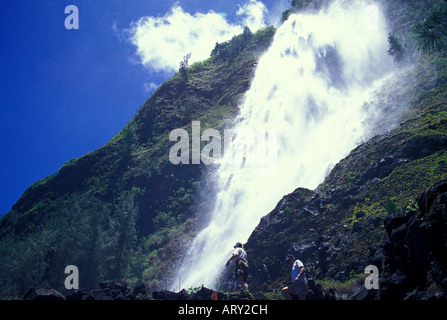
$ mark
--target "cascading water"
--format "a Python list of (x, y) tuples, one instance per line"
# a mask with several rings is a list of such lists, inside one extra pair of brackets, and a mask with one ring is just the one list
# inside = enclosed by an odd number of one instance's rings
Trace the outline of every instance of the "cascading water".
[[(293, 14), (277, 31), (271, 47), (260, 59), (250, 88), (241, 106), (235, 129), (267, 133), (254, 144), (264, 143), (268, 170), (260, 170), (260, 166), (244, 162), (239, 165), (224, 161), (216, 170), (217, 195), (214, 209), (210, 214), (209, 223), (190, 244), (171, 289), (178, 289), (178, 282), (184, 288), (200, 286), (214, 287), (236, 242), (246, 241), (263, 216), (270, 212), (282, 197), (299, 187), (314, 189), (322, 182), (332, 166), (345, 156), (365, 138), (367, 113), (364, 103), (371, 100), (371, 94), (390, 73), (393, 67), (387, 52), (388, 47), (386, 25), (378, 4), (373, 1), (335, 1), (332, 5), (317, 13)], [(233, 143), (246, 159), (254, 152), (248, 147), (244, 149), (247, 140), (235, 134)]]

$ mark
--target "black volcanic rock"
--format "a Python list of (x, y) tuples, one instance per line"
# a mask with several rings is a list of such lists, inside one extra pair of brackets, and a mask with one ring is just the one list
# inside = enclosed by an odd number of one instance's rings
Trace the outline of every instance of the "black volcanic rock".
[(60, 292), (54, 289), (45, 287), (37, 287), (30, 289), (25, 295), (23, 299), (26, 300), (66, 300), (65, 296)]
[(384, 221), (385, 227), (388, 233), (389, 239), (383, 246), (385, 254), (384, 265), (386, 266), (383, 281), (382, 295), (384, 299), (447, 300), (447, 284), (447, 180), (438, 183), (429, 188), (418, 198), (418, 210), (408, 212), (401, 210), (397, 212)]
[[(298, 189), (282, 198), (271, 212), (262, 218), (244, 246), (251, 258), (249, 283), (252, 290), (262, 292), (281, 289), (289, 280), (290, 270), (283, 260), (288, 253), (294, 254), (307, 268), (309, 277), (316, 280), (346, 281), (352, 280), (354, 276), (363, 274), (366, 266), (373, 264), (379, 267), (381, 275), (385, 275), (385, 265), (389, 276), (388, 294), (381, 292), (377, 295), (363, 293), (364, 298), (405, 298), (409, 291), (418, 287), (419, 291), (411, 296), (419, 299), (426, 294), (421, 291), (430, 288), (438, 292), (430, 298), (441, 296), (436, 287), (443, 287), (446, 262), (440, 258), (445, 251), (445, 233), (443, 213), (445, 186), (443, 182), (430, 187), (433, 183), (447, 178), (446, 163), (446, 104), (437, 104), (427, 108), (418, 116), (401, 123), (397, 128), (360, 145), (336, 165), (321, 185), (315, 190)], [(343, 298), (334, 292), (333, 297)], [(430, 218), (420, 218), (427, 214)]]

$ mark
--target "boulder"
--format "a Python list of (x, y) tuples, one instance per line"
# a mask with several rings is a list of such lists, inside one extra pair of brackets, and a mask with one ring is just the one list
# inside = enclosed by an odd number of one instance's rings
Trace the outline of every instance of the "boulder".
[(141, 283), (134, 288), (132, 292), (133, 296), (137, 299), (143, 299), (147, 298), (150, 292), (149, 291), (144, 283)]
[(24, 299), (27, 300), (66, 300), (65, 296), (60, 292), (54, 289), (43, 287), (36, 287), (31, 289), (25, 294)]
[(66, 295), (66, 299), (69, 300), (82, 300), (86, 293), (84, 291), (80, 290), (73, 290), (73, 291)]
[(81, 300), (129, 300), (134, 298), (130, 291), (130, 290), (125, 282), (117, 280), (108, 280), (100, 283), (100, 289), (91, 291), (84, 296)]
[(152, 296), (154, 300), (190, 300), (190, 298), (185, 289), (179, 292), (175, 292), (167, 290), (163, 290), (161, 291), (157, 291), (153, 292)]
[(100, 290), (93, 290), (86, 294), (82, 299), (83, 300), (113, 300), (113, 295), (110, 289), (102, 289)]
[(384, 226), (389, 237), (382, 246), (383, 252), (383, 265), (387, 266), (383, 275), (382, 297), (386, 299), (425, 300), (446, 300), (447, 284), (445, 280), (447, 276), (446, 266), (447, 262), (447, 180), (438, 183), (427, 189), (418, 199), (418, 209), (413, 211), (400, 210), (384, 220)]

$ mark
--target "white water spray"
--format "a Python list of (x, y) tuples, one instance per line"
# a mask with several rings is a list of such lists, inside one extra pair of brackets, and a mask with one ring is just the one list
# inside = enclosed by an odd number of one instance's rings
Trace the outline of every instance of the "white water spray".
[[(371, 99), (371, 94), (391, 72), (392, 62), (387, 54), (388, 47), (386, 26), (379, 7), (372, 1), (336, 1), (328, 8), (318, 13), (292, 15), (277, 31), (271, 47), (260, 59), (254, 79), (242, 105), (235, 129), (266, 130), (276, 133), (277, 151), (275, 170), (272, 174), (260, 174), (258, 166), (249, 165), (221, 164), (216, 172), (217, 194), (214, 210), (210, 214), (209, 224), (194, 239), (186, 252), (176, 279), (170, 289), (178, 289), (178, 281), (183, 288), (200, 286), (215, 287), (216, 279), (225, 267), (225, 262), (229, 257), (236, 241), (246, 241), (263, 216), (270, 212), (282, 197), (299, 187), (314, 189), (322, 182), (334, 164), (344, 157), (365, 138), (364, 133), (368, 126), (366, 110), (363, 105)], [(247, 143), (235, 137), (234, 145)]]

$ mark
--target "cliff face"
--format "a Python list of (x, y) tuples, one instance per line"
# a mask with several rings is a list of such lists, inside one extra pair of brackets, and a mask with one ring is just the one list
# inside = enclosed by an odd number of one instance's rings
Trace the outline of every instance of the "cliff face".
[(376, 253), (376, 262), (382, 262), (383, 278), (381, 291), (383, 299), (432, 300), (446, 300), (447, 278), (447, 180), (443, 180), (427, 189), (417, 200), (418, 208), (413, 210), (399, 211), (387, 217), (384, 222), (384, 226), (387, 232), (387, 238), (382, 246)]
[[(284, 197), (273, 211), (263, 218), (246, 243), (247, 253), (251, 259), (252, 289), (264, 291), (279, 288), (289, 280), (289, 270), (283, 259), (291, 252), (306, 265), (309, 277), (323, 282), (328, 279), (345, 282), (360, 278), (368, 265), (375, 265), (390, 276), (402, 271), (408, 281), (405, 285), (399, 282), (399, 289), (408, 291), (398, 293), (401, 299), (408, 293), (411, 283), (416, 290), (415, 281), (421, 284), (419, 290), (441, 283), (445, 276), (445, 261), (438, 254), (445, 251), (446, 241), (445, 219), (441, 217), (445, 209), (444, 183), (427, 204), (423, 203), (427, 196), (420, 196), (427, 188), (446, 178), (447, 144), (446, 126), (447, 120), (447, 104), (441, 103), (430, 106), (418, 116), (402, 123), (393, 131), (376, 137), (352, 151), (350, 155), (337, 164), (321, 186), (315, 190), (299, 189)], [(434, 259), (441, 272), (436, 276), (442, 280), (426, 279), (429, 272), (430, 259)], [(418, 264), (420, 274), (417, 278), (410, 262), (432, 252), (437, 258), (423, 258)], [(423, 230), (424, 222), (433, 226), (435, 234), (428, 236), (432, 229), (427, 229), (419, 242), (417, 232)], [(418, 222), (408, 222), (404, 217), (418, 215)], [(392, 293), (384, 293), (383, 298), (397, 297)], [(402, 226), (398, 236), (395, 229)], [(433, 202), (437, 209), (430, 209)], [(395, 225), (396, 221), (400, 221), (401, 225)], [(383, 247), (386, 254), (384, 259)]]

